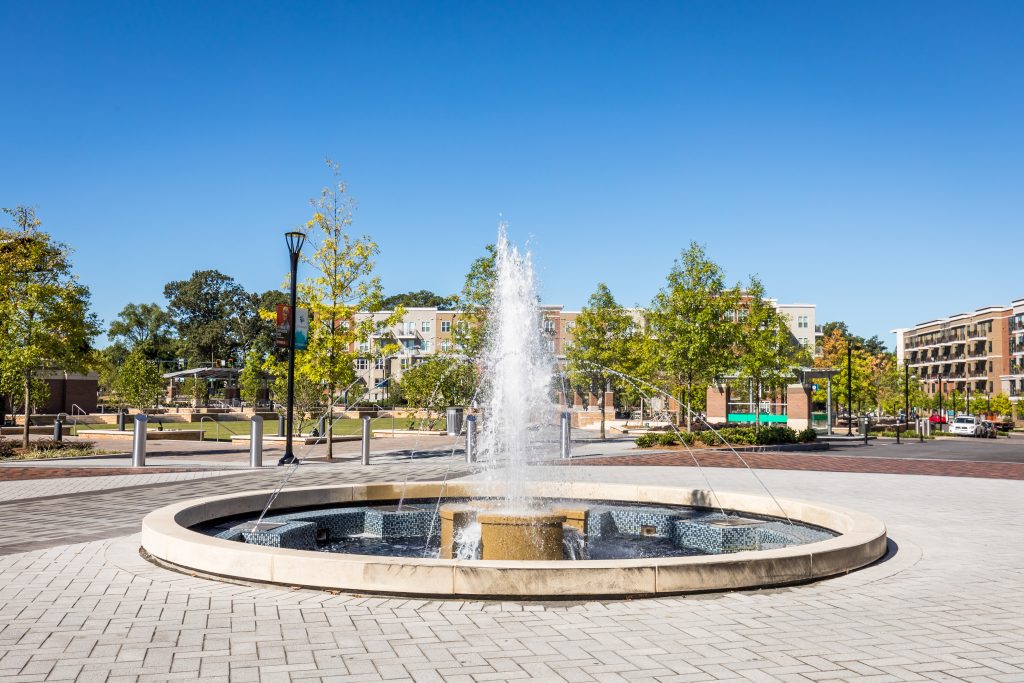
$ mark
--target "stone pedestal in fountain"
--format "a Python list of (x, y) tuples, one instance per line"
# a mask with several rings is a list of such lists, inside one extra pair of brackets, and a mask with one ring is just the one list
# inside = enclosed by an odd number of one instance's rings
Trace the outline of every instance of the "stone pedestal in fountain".
[(444, 559), (453, 559), (457, 550), (455, 546), (455, 540), (460, 534), (464, 528), (475, 521), (477, 510), (469, 505), (463, 504), (450, 504), (441, 506), (439, 511), (440, 523), (440, 549), (439, 558)]
[(481, 526), (481, 560), (562, 560), (564, 555), (563, 525), (566, 520), (564, 515), (542, 512), (510, 513), (500, 512), (482, 512), (477, 515), (477, 520)]

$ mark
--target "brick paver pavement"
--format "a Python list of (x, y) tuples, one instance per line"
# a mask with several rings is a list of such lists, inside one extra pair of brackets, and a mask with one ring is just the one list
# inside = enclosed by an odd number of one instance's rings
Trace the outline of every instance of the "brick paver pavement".
[[(589, 457), (571, 460), (571, 466), (672, 466), (695, 467), (695, 459), (702, 467), (725, 468), (742, 468), (748, 466), (759, 469), (804, 470), (830, 472), (882, 473), (1024, 480), (1024, 463), (1002, 462), (984, 462), (961, 460), (917, 460), (856, 455), (822, 455), (811, 452), (782, 453), (774, 452), (742, 452), (738, 455), (726, 449), (679, 451), (638, 452), (625, 455)], [(552, 465), (565, 465), (565, 461), (551, 461)]]
[[(138, 535), (116, 536), (0, 556), (0, 680), (162, 681), (183, 679), (209, 681), (561, 681), (846, 680), (891, 681), (941, 680), (1024, 681), (1024, 515), (1020, 515), (1024, 484), (1018, 481), (774, 470), (760, 476), (778, 495), (819, 499), (872, 512), (886, 521), (897, 550), (889, 560), (844, 577), (787, 589), (629, 601), (538, 603), (431, 600), (345, 595), (263, 586), (242, 586), (191, 577), (149, 565), (138, 554)], [(591, 467), (533, 468), (532, 476), (700, 486), (693, 468)], [(5, 519), (47, 528), (58, 523), (96, 530), (104, 495), (88, 492), (66, 500), (63, 516), (45, 518), (47, 498), (25, 508), (37, 517), (23, 519), (19, 508), (0, 509)], [(180, 482), (108, 494), (106, 514), (135, 513), (182, 496)], [(708, 473), (717, 488), (757, 491), (757, 483), (746, 471), (719, 469)], [(310, 467), (304, 477), (332, 476), (348, 481), (361, 476), (358, 468)], [(199, 488), (247, 485), (254, 472), (188, 484)], [(413, 463), (422, 476), (437, 476), (436, 463)], [(97, 506), (93, 515), (78, 523), (81, 501)]]

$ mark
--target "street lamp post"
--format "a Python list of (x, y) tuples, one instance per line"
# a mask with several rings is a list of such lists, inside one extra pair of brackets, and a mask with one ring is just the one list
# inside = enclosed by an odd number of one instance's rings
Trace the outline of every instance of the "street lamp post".
[(939, 416), (938, 426), (941, 433), (944, 430), (942, 429), (945, 417), (943, 409), (943, 379), (940, 374), (938, 381), (938, 386), (939, 394), (938, 398)]
[(288, 364), (287, 389), (286, 424), (286, 439), (285, 452), (278, 462), (279, 466), (299, 462), (293, 453), (292, 445), (293, 423), (295, 346), (296, 318), (297, 279), (297, 269), (300, 252), (305, 240), (305, 234), (298, 231), (293, 231), (285, 234), (286, 243), (288, 247), (290, 259), (290, 298), (289, 321)]
[(847, 345), (847, 392), (848, 414), (848, 436), (852, 436), (852, 422), (853, 418), (852, 411), (852, 347), (848, 340)]

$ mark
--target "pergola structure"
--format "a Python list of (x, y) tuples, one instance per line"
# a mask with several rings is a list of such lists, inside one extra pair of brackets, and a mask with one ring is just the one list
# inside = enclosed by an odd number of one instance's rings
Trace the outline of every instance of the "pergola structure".
[(236, 387), (238, 378), (241, 373), (241, 369), (230, 367), (200, 367), (165, 373), (161, 376), (169, 382), (167, 392), (168, 398), (174, 399), (174, 384), (188, 378), (202, 379), (208, 381), (224, 381), (228, 387)]

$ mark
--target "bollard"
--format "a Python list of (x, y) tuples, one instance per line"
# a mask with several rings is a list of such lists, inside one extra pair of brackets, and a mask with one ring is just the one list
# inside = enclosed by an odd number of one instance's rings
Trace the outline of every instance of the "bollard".
[(567, 459), (571, 458), (571, 433), (570, 412), (562, 412), (561, 416), (560, 445), (560, 458)]
[(61, 418), (57, 418), (54, 423), (53, 435), (53, 439), (58, 442), (62, 442), (63, 432), (63, 422)]
[(148, 419), (145, 414), (140, 413), (134, 416), (134, 426), (132, 456), (132, 467), (144, 467), (146, 455), (146, 441), (147, 423)]
[(255, 415), (251, 417), (250, 432), (250, 468), (262, 468), (263, 442), (263, 418), (259, 416)]
[(922, 421), (919, 417), (917, 420), (917, 429), (919, 437), (919, 442), (923, 444), (924, 437), (924, 433), (922, 425)]
[(370, 465), (370, 440), (372, 435), (371, 432), (371, 418), (365, 415), (362, 419), (362, 434), (361, 455), (362, 465)]
[(867, 416), (863, 420), (864, 445), (868, 445), (868, 440), (870, 428), (870, 420)]
[(285, 420), (283, 416), (278, 416), (277, 425), (277, 437), (284, 437), (284, 432)]
[(466, 437), (466, 463), (474, 463), (476, 460), (476, 421), (477, 419), (475, 415), (470, 415), (465, 417)]
[(901, 443), (901, 424), (897, 422), (896, 429), (896, 443), (899, 444)]
[(317, 433), (318, 436), (324, 436), (326, 433), (325, 420), (326, 422), (326, 415), (322, 415), (318, 420)]
[(446, 412), (446, 434), (449, 436), (460, 436), (462, 429), (463, 409), (459, 407), (449, 407)]
[(125, 431), (126, 428), (125, 423), (125, 414), (123, 410), (119, 410), (117, 417), (117, 427), (118, 431)]

